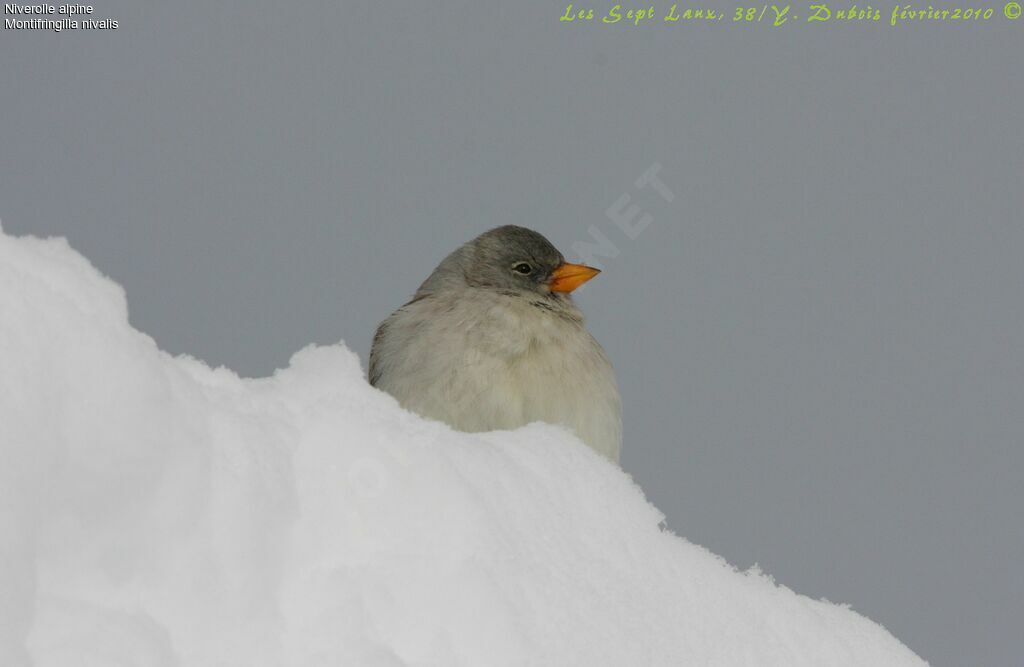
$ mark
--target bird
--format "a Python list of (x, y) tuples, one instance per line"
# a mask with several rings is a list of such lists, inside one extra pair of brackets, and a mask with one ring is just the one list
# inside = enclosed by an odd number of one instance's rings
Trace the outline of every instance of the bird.
[(445, 257), (409, 300), (380, 324), (373, 337), (368, 372), (369, 384), (394, 396), (402, 407), (465, 432), (509, 430), (537, 421), (564, 426), (591, 448), (614, 463), (619, 463), (622, 435), (621, 400), (613, 367), (603, 348), (587, 330), (583, 315), (569, 293), (601, 272), (594, 267), (570, 263), (542, 234), (521, 226), (505, 225), (480, 234)]

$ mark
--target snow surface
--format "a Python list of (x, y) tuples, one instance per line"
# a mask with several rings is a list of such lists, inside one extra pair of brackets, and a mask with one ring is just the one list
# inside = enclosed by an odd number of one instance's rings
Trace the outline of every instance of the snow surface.
[(404, 411), (390, 397), (367, 386), (357, 357), (342, 345), (305, 348), (271, 378), (241, 379), (231, 371), (160, 351), (151, 338), (129, 327), (124, 292), (60, 239), (14, 238), (0, 235), (0, 666), (233, 665), (885, 665), (924, 664), (880, 626), (842, 606), (797, 595), (758, 572), (738, 572), (718, 557), (660, 528), (662, 518), (628, 476), (557, 427), (535, 424), (510, 433), (462, 434)]

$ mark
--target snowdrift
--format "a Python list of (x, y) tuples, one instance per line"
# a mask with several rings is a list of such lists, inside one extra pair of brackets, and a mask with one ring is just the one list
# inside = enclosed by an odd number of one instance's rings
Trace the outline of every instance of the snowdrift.
[(335, 665), (915, 665), (924, 663), (877, 624), (841, 606), (800, 596), (756, 572), (737, 572), (720, 558), (658, 527), (663, 518), (625, 474), (558, 428), (537, 424), (512, 432), (466, 435), (409, 414), (365, 382), (358, 359), (342, 345), (305, 348), (271, 378), (245, 379), (186, 357), (171, 357), (128, 324), (125, 294), (60, 239), (15, 238), (0, 234), (0, 665), (276, 666)]

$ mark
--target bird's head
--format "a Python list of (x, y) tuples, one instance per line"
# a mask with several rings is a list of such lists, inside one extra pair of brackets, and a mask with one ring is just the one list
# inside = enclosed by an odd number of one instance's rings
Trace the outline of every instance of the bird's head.
[(514, 292), (549, 294), (567, 294), (598, 274), (600, 270), (580, 264), (567, 263), (561, 253), (541, 234), (523, 227), (508, 225), (491, 230), (468, 242), (457, 251), (439, 269), (451, 260), (455, 260), (466, 284), (473, 287), (484, 287)]

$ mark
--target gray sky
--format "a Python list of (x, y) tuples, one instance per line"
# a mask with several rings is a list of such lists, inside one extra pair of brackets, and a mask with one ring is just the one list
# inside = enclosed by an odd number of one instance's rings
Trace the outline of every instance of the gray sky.
[[(540, 230), (567, 253), (598, 230), (616, 250), (578, 300), (617, 368), (625, 405), (624, 463), (676, 531), (744, 568), (756, 562), (797, 592), (851, 603), (935, 664), (1019, 665), (1024, 613), (1024, 417), (1024, 231), (1021, 218), (1024, 171), (1022, 40), (1023, 20), (1006, 20), (1000, 3), (988, 23), (904, 25), (864, 24), (733, 25), (730, 17), (713, 25), (561, 25), (558, 3), (433, 3), (419, 7), (347, 2), (133, 2), (95, 4), (95, 17), (121, 21), (116, 32), (1, 32), (0, 218), (7, 232), (63, 236), (127, 290), (133, 324), (171, 352), (185, 352), (249, 375), (265, 375), (306, 343), (344, 340), (366, 358), (375, 324), (404, 301), (447, 251), (489, 227), (516, 222)], [(626, 194), (652, 221), (633, 239), (607, 213)], [(654, 164), (670, 196), (635, 181)]]

